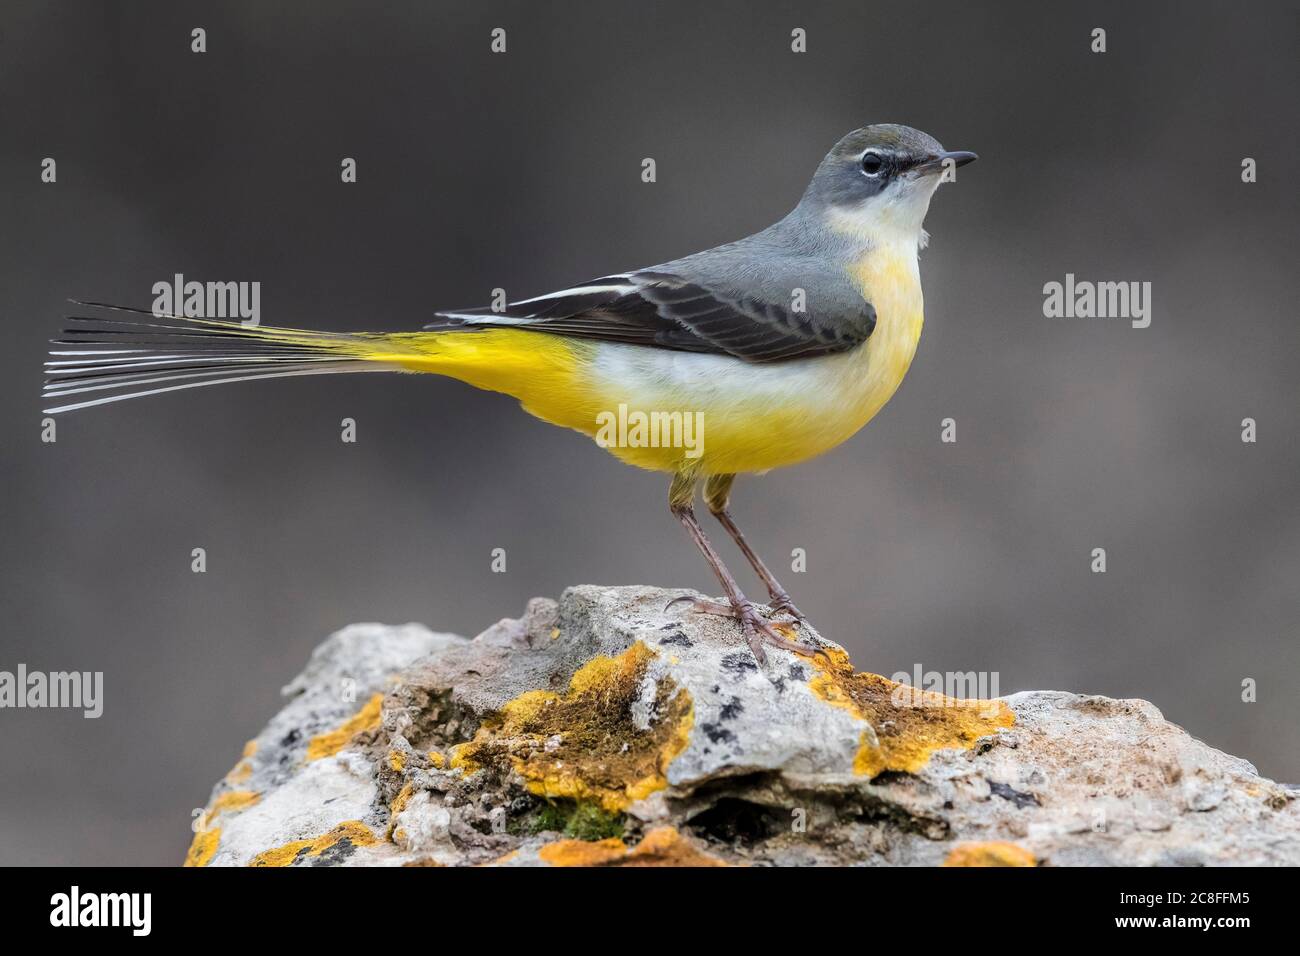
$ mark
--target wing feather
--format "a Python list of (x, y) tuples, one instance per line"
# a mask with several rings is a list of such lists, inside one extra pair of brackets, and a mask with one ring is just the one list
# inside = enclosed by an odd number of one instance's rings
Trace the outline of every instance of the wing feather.
[(438, 313), (439, 320), (425, 329), (482, 329), (505, 326), (558, 335), (635, 344), (685, 351), (730, 355), (748, 362), (763, 363), (842, 352), (863, 344), (875, 328), (875, 310), (865, 301), (859, 314), (840, 321), (815, 323), (811, 314), (795, 312), (781, 303), (733, 296), (670, 272), (654, 270), (603, 277), (573, 288), (511, 303), (501, 310), (477, 309)]

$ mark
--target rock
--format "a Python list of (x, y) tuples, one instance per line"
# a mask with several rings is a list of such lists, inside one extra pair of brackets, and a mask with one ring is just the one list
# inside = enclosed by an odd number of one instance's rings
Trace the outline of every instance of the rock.
[(1048, 691), (1021, 693), (991, 701), (958, 701), (854, 670), (843, 650), (806, 628), (799, 640), (821, 649), (813, 659), (770, 648), (766, 668), (758, 667), (733, 622), (667, 604), (687, 592), (585, 586), (568, 589), (558, 602), (534, 598), (521, 619), (501, 621), (473, 640), (407, 626), (355, 625), (331, 637), (314, 653), (305, 671), (284, 689), (289, 700), (215, 789), (185, 862), (189, 865), (999, 865), (1300, 864), (1300, 811), (1294, 790), (1263, 779), (1248, 762), (1216, 751), (1167, 721), (1151, 703)]

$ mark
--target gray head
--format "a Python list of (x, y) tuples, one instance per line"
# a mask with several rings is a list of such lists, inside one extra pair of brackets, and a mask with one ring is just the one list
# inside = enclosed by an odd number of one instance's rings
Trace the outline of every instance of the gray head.
[(802, 212), (821, 215), (834, 230), (876, 238), (882, 233), (912, 234), (919, 237), (930, 199), (946, 171), (976, 160), (976, 153), (965, 151), (945, 151), (939, 142), (924, 132), (903, 125), (879, 124), (855, 130), (841, 139), (822, 160), (799, 205)]

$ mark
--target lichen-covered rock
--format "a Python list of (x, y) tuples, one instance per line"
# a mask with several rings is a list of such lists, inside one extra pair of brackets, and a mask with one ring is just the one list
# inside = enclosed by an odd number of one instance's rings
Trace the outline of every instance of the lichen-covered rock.
[(558, 602), (535, 598), (519, 620), (504, 620), (472, 640), (408, 626), (356, 625), (329, 638), (285, 692), (291, 698), (215, 790), (187, 858), (187, 865), (425, 865), (678, 866), (852, 864), (983, 866), (1300, 863), (1300, 807), (1294, 790), (1261, 778), (1250, 764), (1195, 741), (1146, 702), (1037, 691), (994, 700), (958, 701), (854, 670), (843, 650), (806, 628), (799, 640), (821, 649), (812, 659), (770, 648), (766, 668), (758, 667), (733, 622), (668, 604), (687, 592), (585, 586), (568, 589)]

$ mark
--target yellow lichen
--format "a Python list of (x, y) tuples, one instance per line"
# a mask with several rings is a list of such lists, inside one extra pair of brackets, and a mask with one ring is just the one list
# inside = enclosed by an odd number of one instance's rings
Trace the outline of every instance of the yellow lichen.
[(638, 844), (630, 848), (619, 838), (611, 838), (594, 842), (575, 840), (560, 840), (542, 846), (538, 851), (538, 858), (552, 866), (571, 867), (604, 866), (639, 867), (653, 866), (676, 867), (717, 867), (728, 866), (726, 862), (703, 852), (670, 825), (650, 830)]
[(395, 750), (390, 750), (387, 755), (389, 767), (394, 771), (399, 773), (404, 769), (406, 762), (406, 753)]
[(429, 751), (427, 756), (431, 767), (438, 769), (446, 768), (447, 762), (445, 755), (437, 751)]
[(1037, 861), (1032, 852), (1014, 843), (1001, 841), (991, 841), (962, 844), (954, 849), (946, 856), (943, 867), (1036, 867)]
[(238, 812), (258, 802), (261, 795), (254, 791), (244, 790), (242, 791), (229, 791), (218, 796), (213, 802), (208, 812), (209, 821), (222, 813)]
[(237, 790), (224, 792), (216, 798), (202, 816), (202, 828), (195, 833), (185, 859), (184, 866), (205, 866), (210, 861), (218, 846), (221, 832), (221, 828), (212, 826), (217, 817), (223, 814), (237, 813), (258, 802), (262, 794), (249, 790)]
[(188, 867), (204, 867), (210, 862), (218, 847), (221, 834), (221, 828), (210, 828), (196, 832), (186, 855), (183, 866)]
[(393, 842), (400, 844), (406, 840), (406, 832), (403, 827), (397, 826), (396, 817), (405, 810), (415, 792), (413, 783), (407, 782), (389, 805), (390, 817), (387, 829), (387, 837)]
[(307, 750), (307, 762), (313, 761), (336, 754), (351, 742), (354, 737), (360, 733), (377, 729), (380, 725), (383, 695), (376, 692), (360, 710), (336, 729), (313, 737), (309, 742)]
[(797, 627), (792, 622), (770, 622), (773, 629), (783, 636), (792, 641), (798, 641), (800, 635)]
[(360, 847), (376, 844), (378, 840), (372, 831), (359, 821), (353, 820), (342, 823), (327, 833), (312, 839), (295, 841), (266, 851), (255, 857), (249, 865), (255, 867), (285, 867), (304, 857), (316, 857), (344, 840), (350, 841), (352, 845)]
[(226, 782), (233, 784), (241, 783), (251, 775), (253, 768), (250, 758), (256, 753), (258, 745), (256, 740), (248, 740), (244, 746), (241, 759), (228, 773), (225, 778)]
[(808, 683), (813, 692), (829, 703), (846, 710), (872, 725), (873, 731), (864, 731), (852, 766), (855, 773), (871, 777), (885, 771), (915, 772), (925, 765), (934, 752), (945, 749), (970, 749), (979, 738), (991, 735), (1014, 724), (1014, 714), (1004, 702), (996, 700), (961, 700), (895, 683), (879, 675), (854, 671), (845, 651), (830, 648), (812, 660), (819, 672)]
[(407, 806), (414, 792), (413, 784), (408, 782), (403, 787), (394, 799), (390, 805), (390, 813), (394, 816), (401, 813)]
[(564, 695), (538, 689), (521, 694), (485, 721), (472, 741), (454, 748), (450, 766), (471, 772), (487, 767), (517, 770), (532, 793), (550, 798), (565, 798), (595, 802), (608, 812), (620, 812), (631, 803), (667, 786), (665, 773), (672, 760), (686, 748), (694, 719), (693, 702), (688, 692), (669, 677), (660, 677), (654, 689), (654, 718), (647, 729), (638, 728), (632, 716), (632, 705), (643, 694), (642, 682), (656, 653), (639, 641), (618, 657), (597, 656), (575, 672)]

